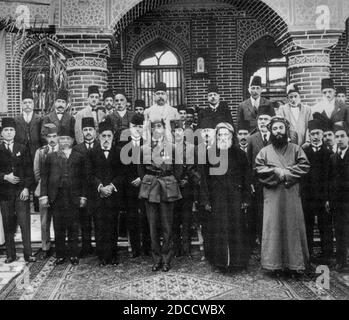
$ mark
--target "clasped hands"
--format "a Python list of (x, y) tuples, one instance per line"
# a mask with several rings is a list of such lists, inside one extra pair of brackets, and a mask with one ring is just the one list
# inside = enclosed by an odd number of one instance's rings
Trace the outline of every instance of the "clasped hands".
[(106, 198), (110, 196), (113, 192), (115, 190), (113, 185), (109, 184), (111, 185), (103, 186), (102, 185), (99, 189), (100, 197), (102, 198)]
[(282, 183), (283, 182), (286, 180), (286, 169), (284, 169), (276, 167), (275, 169), (274, 167), (274, 172)]

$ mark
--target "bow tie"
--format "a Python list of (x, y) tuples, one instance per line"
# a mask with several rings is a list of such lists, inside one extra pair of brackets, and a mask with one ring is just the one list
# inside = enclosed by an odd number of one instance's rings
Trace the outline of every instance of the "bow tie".
[(110, 152), (110, 149), (103, 149), (103, 152)]

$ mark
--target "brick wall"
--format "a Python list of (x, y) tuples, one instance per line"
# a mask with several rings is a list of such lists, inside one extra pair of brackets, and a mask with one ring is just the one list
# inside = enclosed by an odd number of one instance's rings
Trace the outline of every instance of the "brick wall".
[[(260, 37), (267, 34), (264, 27), (251, 17), (242, 15), (239, 11), (232, 9), (214, 11), (212, 10), (172, 12), (161, 11), (149, 13), (140, 19), (129, 25), (121, 36), (123, 43), (124, 53), (119, 47), (111, 53), (111, 57), (108, 61), (108, 83), (114, 88), (124, 88), (127, 94), (135, 100), (135, 89), (133, 85), (133, 66), (137, 55), (144, 47), (158, 36), (174, 47), (182, 56), (183, 62), (186, 105), (204, 107), (207, 102), (207, 85), (211, 82), (217, 83), (221, 89), (221, 98), (236, 109), (238, 105), (243, 99), (243, 88), (242, 65), (243, 53), (240, 48), (245, 49)], [(206, 49), (209, 57), (209, 78), (197, 78), (193, 75), (195, 56), (198, 50)], [(185, 39), (184, 35), (176, 35), (169, 26), (174, 21), (188, 21), (190, 28), (190, 40)], [(244, 19), (251, 21), (251, 30), (242, 29), (243, 37), (237, 37), (239, 21)], [(146, 36), (129, 36), (138, 25), (144, 28), (144, 23), (148, 23)], [(123, 55), (123, 64), (120, 68), (120, 60)], [(237, 39), (243, 39), (244, 43), (240, 44)], [(169, 42), (166, 38), (174, 40)], [(149, 24), (154, 24), (151, 28)]]
[(349, 52), (346, 47), (346, 43), (347, 41), (346, 36), (346, 32), (344, 32), (339, 39), (337, 46), (333, 50), (330, 55), (331, 69), (331, 75), (334, 79), (336, 86), (345, 86), (347, 89), (347, 94), (349, 94)]

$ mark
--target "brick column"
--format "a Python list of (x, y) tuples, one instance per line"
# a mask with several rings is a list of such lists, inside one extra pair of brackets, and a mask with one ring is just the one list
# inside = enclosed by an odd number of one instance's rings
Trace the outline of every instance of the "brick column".
[(68, 58), (67, 63), (68, 86), (70, 93), (70, 98), (72, 109), (77, 111), (88, 105), (87, 104), (87, 99), (88, 87), (91, 85), (98, 85), (101, 93), (107, 88), (107, 75), (108, 71), (107, 66), (107, 56), (102, 54), (83, 54)]
[(293, 46), (289, 46), (282, 51), (287, 55), (288, 59), (289, 83), (296, 83), (300, 86), (302, 101), (309, 106), (315, 105), (322, 98), (321, 87), (321, 81), (323, 78), (330, 77), (330, 54), (332, 47), (336, 45), (340, 35), (338, 32), (334, 32), (326, 31), (325, 33), (313, 32), (298, 32), (292, 35), (293, 39)]

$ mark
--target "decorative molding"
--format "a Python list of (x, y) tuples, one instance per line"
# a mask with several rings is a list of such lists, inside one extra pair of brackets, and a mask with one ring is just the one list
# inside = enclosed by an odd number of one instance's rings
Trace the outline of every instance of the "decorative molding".
[(75, 27), (84, 28), (107, 28), (107, 6), (108, 2), (104, 0), (61, 0), (60, 13), (60, 27), (67, 28)]
[(88, 69), (88, 70), (92, 69), (94, 70), (106, 72), (108, 71), (107, 66), (107, 59), (105, 58), (93, 57), (82, 56), (84, 57), (72, 57), (67, 60), (67, 71), (80, 70)]
[(301, 55), (290, 56), (288, 60), (289, 61), (288, 66), (289, 69), (295, 68), (306, 67), (319, 66), (330, 67), (330, 58), (329, 54), (324, 53), (321, 53), (317, 54)]

